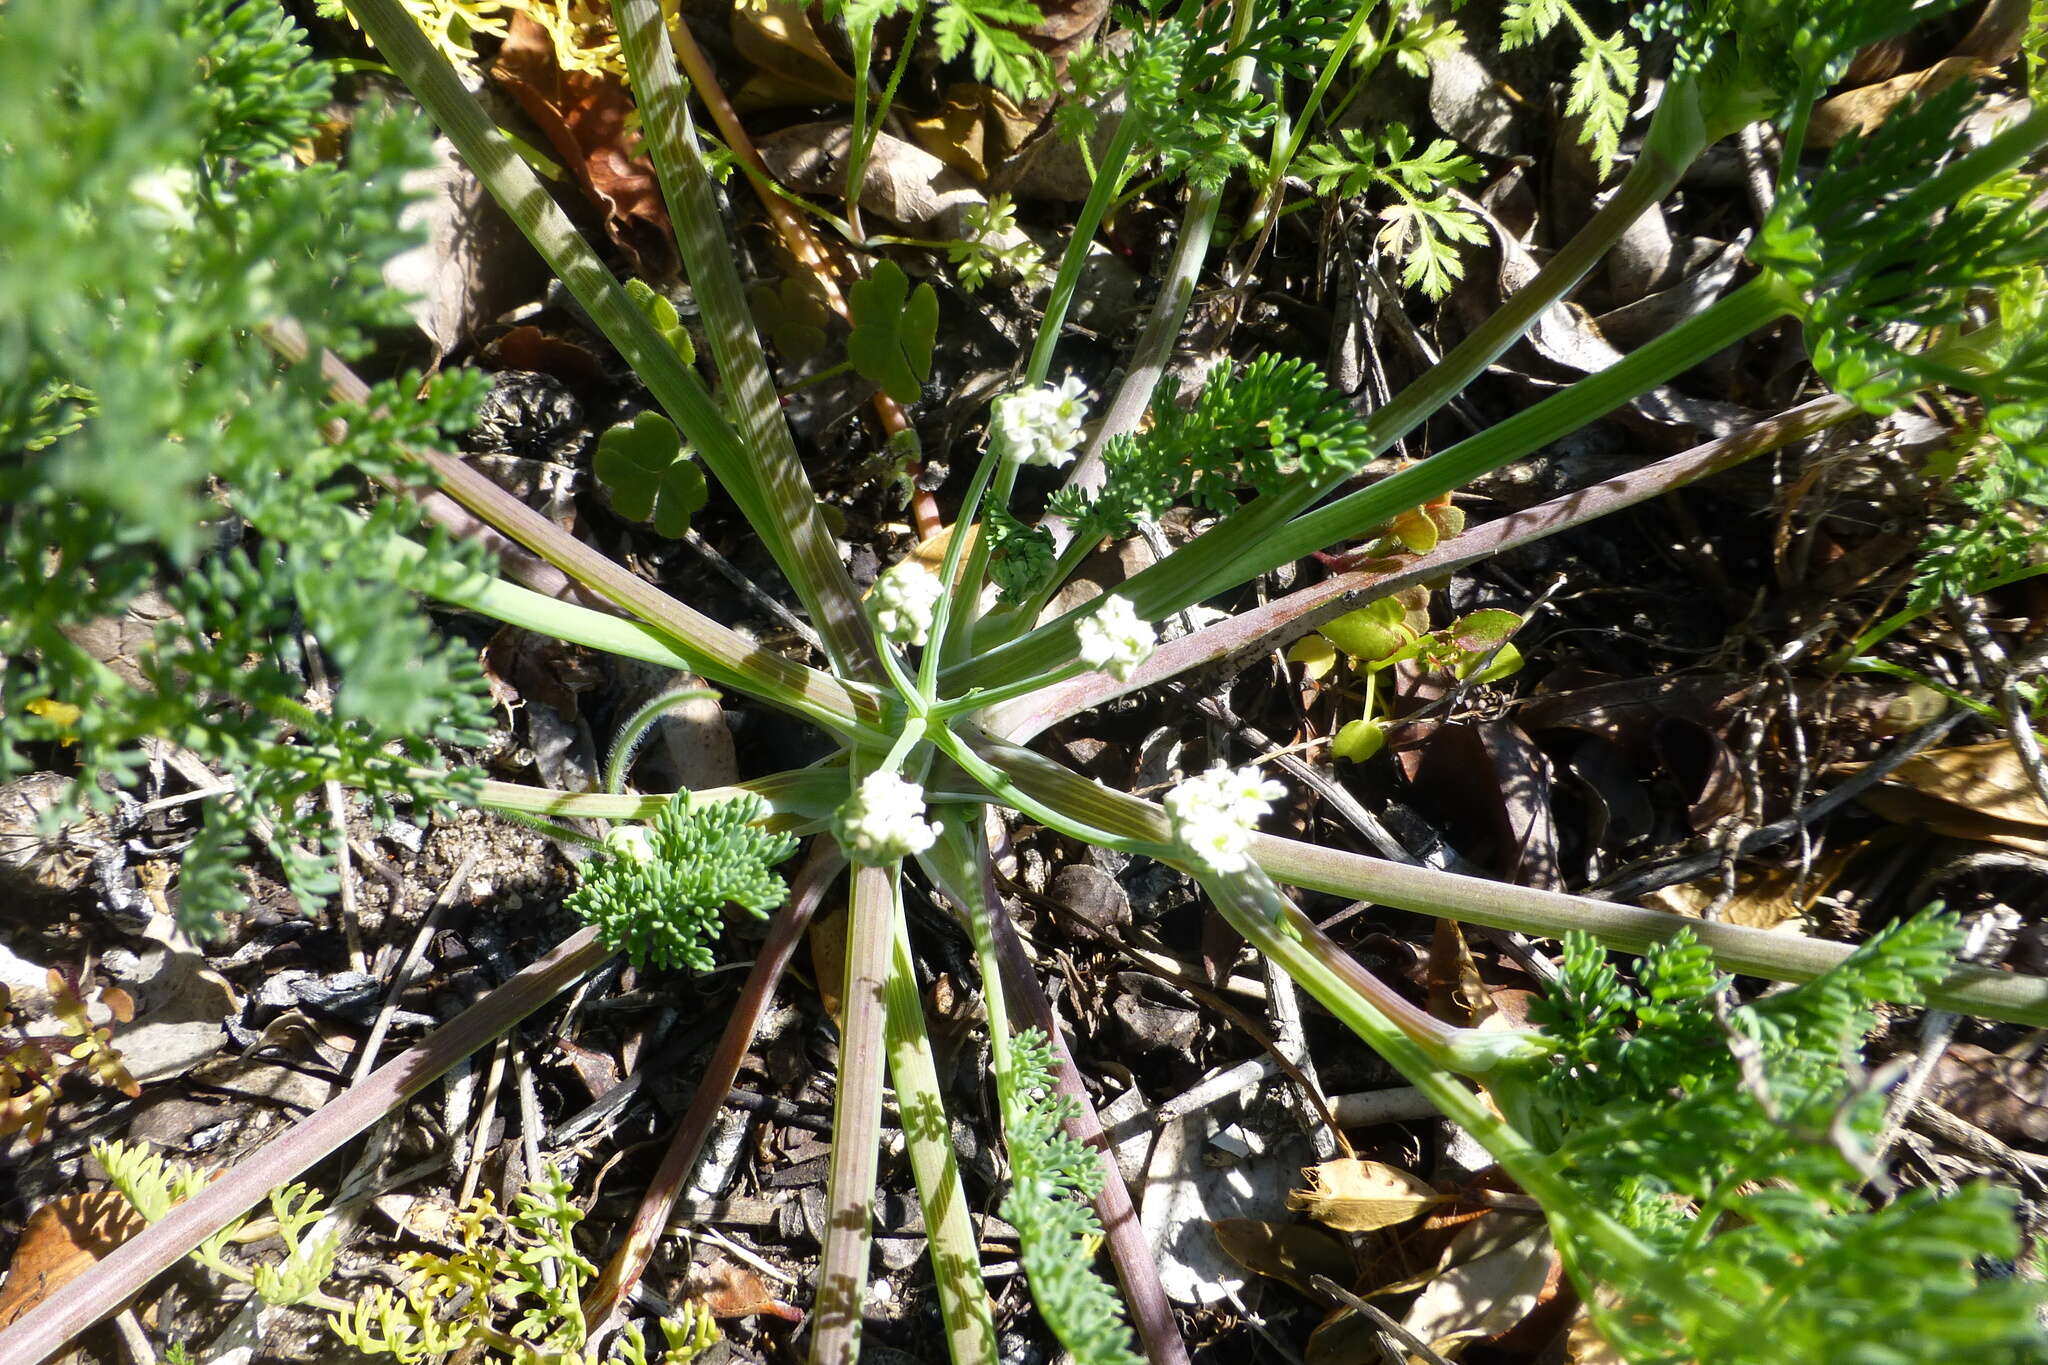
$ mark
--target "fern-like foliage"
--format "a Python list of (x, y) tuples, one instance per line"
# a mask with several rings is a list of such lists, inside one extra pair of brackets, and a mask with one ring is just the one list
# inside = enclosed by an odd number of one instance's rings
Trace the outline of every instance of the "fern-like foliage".
[(1318, 194), (1357, 198), (1378, 187), (1392, 193), (1393, 201), (1381, 210), (1380, 246), (1403, 264), (1402, 283), (1436, 301), (1445, 296), (1464, 273), (1460, 245), (1483, 243), (1486, 235), (1479, 218), (1452, 193), (1455, 185), (1475, 180), (1481, 175), (1479, 164), (1448, 139), (1437, 138), (1419, 152), (1409, 128), (1396, 121), (1374, 135), (1355, 128), (1341, 130), (1336, 141), (1310, 144), (1296, 161), (1295, 171), (1312, 182)]
[(1074, 1102), (1054, 1089), (1055, 1054), (1044, 1033), (1029, 1029), (1014, 1036), (1008, 1075), (998, 1073), (1012, 1186), (999, 1212), (1019, 1232), (1022, 1265), (1038, 1312), (1079, 1365), (1141, 1365), (1114, 1289), (1094, 1271), (1093, 1260), (1103, 1231), (1091, 1205), (1101, 1180), (1096, 1151), (1068, 1135), (1064, 1126), (1077, 1111)]
[(1561, 22), (1570, 26), (1579, 42), (1580, 56), (1572, 71), (1572, 87), (1565, 109), (1567, 115), (1581, 120), (1583, 142), (1589, 147), (1603, 177), (1611, 174), (1619, 152), (1620, 139), (1639, 80), (1639, 56), (1623, 34), (1603, 35), (1593, 29), (1568, 0), (1510, 0), (1503, 8), (1500, 42), (1503, 51), (1535, 43), (1551, 34)]
[(1651, 0), (1637, 7), (1632, 20), (1644, 36), (1672, 43), (1671, 77), (1701, 86), (1709, 129), (1720, 136), (1756, 119), (1787, 120), (1809, 107), (1826, 87), (1839, 79), (1859, 50), (1938, 16), (1959, 0), (1930, 0), (1914, 4), (1873, 4), (1858, 0)]
[(1970, 595), (2048, 563), (2048, 434), (2048, 271), (2034, 270), (2019, 275), (2000, 291), (1998, 336), (1986, 356), (1985, 371), (1999, 377), (1999, 392), (1984, 399), (1982, 420), (1956, 439), (1949, 473), (1957, 477), (1951, 491), (1956, 506), (1925, 542), (1910, 599), (1911, 607), (1928, 611), (1946, 598)]
[(1271, 127), (1278, 107), (1256, 87), (1238, 94), (1228, 74), (1239, 58), (1250, 58), (1275, 89), (1286, 79), (1314, 75), (1324, 45), (1339, 34), (1354, 7), (1352, 0), (1295, 0), (1295, 4), (1256, 4), (1244, 34), (1235, 34), (1232, 6), (1201, 6), (1190, 16), (1164, 17), (1169, 7), (1160, 0), (1147, 0), (1143, 9), (1124, 12), (1125, 30), (1117, 42), (1100, 44), (1070, 63), (1071, 94), (1056, 113), (1063, 136), (1085, 138), (1109, 97), (1120, 89), (1129, 105), (1123, 117), (1135, 119), (1142, 132), (1140, 160), (1154, 160), (1163, 176), (1210, 188), (1220, 187), (1233, 171), (1255, 163), (1255, 141)]
[(986, 512), (983, 525), (991, 543), (990, 576), (998, 584), (1003, 602), (1021, 602), (1042, 587), (1054, 569), (1057, 557), (1052, 533), (1044, 527), (1024, 524), (1005, 508), (992, 506)]
[(1754, 258), (1804, 297), (1807, 342), (1816, 367), (1832, 386), (1873, 413), (1888, 413), (1904, 402), (1909, 389), (1941, 384), (1997, 402), (2013, 396), (2038, 404), (2044, 388), (2043, 356), (2025, 348), (1985, 375), (1942, 362), (1924, 348), (1933, 330), (1963, 323), (1976, 303), (2037, 274), (2048, 257), (2048, 221), (2025, 195), (1973, 193), (1931, 221), (1928, 207), (1913, 196), (1915, 187), (1965, 149), (1959, 131), (1972, 94), (1961, 84), (1890, 117), (1871, 137), (1845, 141), (1810, 187), (1794, 186), (1782, 194), (1753, 251)]
[(1050, 69), (1044, 56), (1025, 39), (1021, 30), (1036, 28), (1044, 18), (1030, 0), (942, 0), (934, 12), (932, 32), (941, 56), (948, 61), (967, 53), (977, 79), (994, 86), (1020, 102), (1041, 97), (1049, 90)]
[(1227, 365), (1212, 373), (1190, 408), (1180, 408), (1170, 387), (1160, 390), (1153, 407), (1154, 426), (1134, 437), (1119, 437), (1105, 448), (1106, 482), (1094, 497), (1064, 489), (1049, 502), (1049, 510), (1075, 523), (1078, 534), (1093, 537), (1122, 534), (1140, 517), (1155, 518), (1170, 506), (1186, 501), (1221, 514), (1235, 508), (1241, 488), (1270, 494), (1295, 477), (1318, 481), (1358, 468), (1370, 455), (1363, 423), (1310, 362), (1267, 354), (1234, 373)]
[[(298, 1183), (270, 1193), (270, 1211), (285, 1249), (283, 1258), (261, 1260), (247, 1268), (227, 1258), (226, 1247), (240, 1239), (248, 1217), (237, 1218), (200, 1244), (192, 1253), (193, 1260), (234, 1282), (250, 1286), (268, 1305), (289, 1306), (304, 1303), (318, 1296), (321, 1284), (332, 1272), (339, 1241), (335, 1236), (308, 1236), (325, 1215), (320, 1194)], [(100, 1140), (90, 1148), (113, 1185), (150, 1224), (162, 1220), (176, 1204), (197, 1194), (207, 1184), (208, 1176), (190, 1163), (162, 1156), (147, 1144)]]
[(1977, 1257), (2013, 1257), (2019, 1243), (2009, 1197), (1977, 1184), (1942, 1199), (1923, 1189), (1876, 1208), (1860, 1193), (1871, 1177), (1860, 1155), (1882, 1121), (1884, 1098), (1843, 1062), (1856, 1054), (1879, 1000), (1910, 1001), (1946, 973), (1959, 940), (1952, 918), (1931, 913), (1890, 928), (1815, 982), (1730, 1010), (1729, 1031), (1756, 1063), (1745, 1071), (1706, 1001), (1722, 982), (1708, 951), (1685, 934), (1651, 951), (1627, 984), (1590, 936), (1568, 935), (1558, 982), (1536, 1013), (1557, 1049), (1539, 1087), (1563, 1141), (1556, 1160), (1591, 1200), (1613, 1212), (1661, 1257), (1649, 1283), (1613, 1275), (1590, 1247), (1567, 1243), (1621, 1299), (1600, 1324), (1626, 1359), (1728, 1365), (1774, 1362), (2017, 1360), (2038, 1358), (2040, 1286), (1978, 1279)]
[(782, 904), (788, 887), (772, 869), (796, 850), (795, 836), (769, 832), (755, 824), (765, 812), (760, 798), (748, 794), (729, 801), (698, 801), (686, 792), (677, 794), (648, 827), (629, 838), (615, 837), (606, 851), (583, 870), (582, 881), (566, 902), (569, 909), (598, 928), (604, 942), (640, 964), (708, 970), (714, 965), (709, 946), (719, 931), (724, 907), (734, 903), (760, 916)]
[[(402, 301), (381, 283), (381, 263), (413, 241), (396, 224), (408, 200), (401, 177), (426, 161), (423, 126), (370, 109), (355, 124), (347, 164), (300, 167), (284, 150), (309, 141), (331, 88), (328, 74), (278, 7), (225, 0), (21, 0), (0, 16), (0, 292), (0, 507), (1, 777), (62, 754), (91, 800), (134, 778), (145, 738), (170, 739), (224, 766), (236, 796), (210, 803), (179, 888), (186, 927), (206, 932), (239, 903), (234, 872), (260, 814), (290, 885), (309, 904), (332, 887), (326, 824), (298, 801), (329, 778), (364, 783), (373, 796), (433, 804), (463, 793), (467, 780), (422, 775), (442, 763), (433, 743), (475, 744), (488, 723), (487, 693), (473, 655), (435, 640), (414, 592), (478, 570), (480, 555), (421, 534), (417, 509), (385, 502), (365, 519), (350, 510), (368, 478), (425, 482), (403, 448), (432, 446), (469, 421), (483, 381), (450, 376), (414, 403), (415, 380), (380, 388), (369, 410), (338, 409), (313, 363), (282, 368), (258, 336), (277, 317), (298, 319), (314, 346), (360, 356), (367, 329), (405, 323)], [(89, 629), (155, 587), (173, 606), (131, 672), (117, 672), (84, 645)], [(309, 697), (300, 633), (317, 642), (339, 676), (331, 700)], [(323, 440), (326, 423), (347, 423), (345, 440)]]

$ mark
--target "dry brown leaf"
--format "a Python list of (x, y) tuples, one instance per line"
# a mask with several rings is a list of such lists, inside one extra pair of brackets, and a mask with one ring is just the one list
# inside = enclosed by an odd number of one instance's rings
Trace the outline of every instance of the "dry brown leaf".
[[(1867, 807), (1895, 823), (1919, 825), (1951, 837), (1993, 843), (2048, 857), (2048, 809), (2034, 790), (2015, 751), (2005, 740), (1931, 751), (1914, 756), (1860, 798)], [(1846, 764), (1840, 770), (1857, 771), (1863, 764)]]
[(1976, 78), (1996, 70), (1998, 64), (1972, 56), (1951, 56), (1924, 70), (1906, 74), (1846, 91), (1822, 102), (1813, 109), (1804, 144), (1810, 150), (1828, 149), (1850, 136), (1868, 136), (1880, 126), (1897, 106), (1912, 99), (1935, 94), (1962, 80)]
[(777, 1299), (760, 1276), (750, 1269), (722, 1259), (705, 1266), (693, 1269), (689, 1278), (690, 1294), (701, 1301), (714, 1317), (722, 1319), (738, 1318), (765, 1314), (793, 1322), (802, 1321), (802, 1311)]
[[(1446, 1358), (1454, 1358), (1472, 1341), (1498, 1335), (1516, 1326), (1538, 1304), (1557, 1257), (1546, 1225), (1531, 1219), (1516, 1238), (1482, 1255), (1466, 1259), (1430, 1280), (1406, 1314), (1402, 1324)], [(1459, 1240), (1485, 1238), (1498, 1230), (1477, 1222), (1461, 1232)]]
[(1245, 1269), (1286, 1284), (1306, 1297), (1326, 1305), (1330, 1300), (1312, 1286), (1313, 1277), (1322, 1276), (1340, 1284), (1349, 1284), (1355, 1275), (1354, 1260), (1349, 1250), (1335, 1237), (1319, 1228), (1297, 1223), (1278, 1223), (1255, 1219), (1222, 1219), (1212, 1224), (1216, 1240), (1228, 1256)]
[[(1797, 867), (1771, 869), (1739, 876), (1734, 897), (1723, 906), (1719, 917), (1726, 923), (1767, 930), (1783, 928), (1791, 932), (1803, 932), (1803, 921), (1819, 898), (1831, 888), (1852, 859), (1867, 846), (1864, 842), (1835, 849), (1802, 874)], [(1719, 895), (1723, 886), (1717, 878), (1660, 889), (1645, 898), (1650, 906), (1692, 918), (1700, 917)]]
[(6, 1328), (68, 1282), (78, 1277), (145, 1226), (145, 1220), (121, 1194), (112, 1190), (69, 1194), (37, 1208), (29, 1217), (0, 1290), (0, 1329)]
[(553, 44), (545, 29), (523, 14), (515, 14), (507, 37), (492, 66), (490, 75), (513, 95), (606, 216), (607, 234), (633, 258), (644, 276), (664, 277), (674, 272), (676, 258), (673, 235), (654, 170), (645, 156), (630, 154), (626, 120), (634, 108), (623, 81), (614, 75), (563, 71), (556, 61)]
[(958, 83), (947, 87), (939, 114), (907, 121), (919, 145), (952, 168), (979, 181), (987, 180), (990, 169), (1019, 150), (1041, 121), (1022, 109), (1004, 93), (987, 86)]
[(804, 6), (785, 0), (771, 0), (762, 6), (735, 5), (730, 29), (736, 50), (758, 69), (733, 96), (735, 106), (743, 111), (799, 105), (812, 107), (820, 103), (851, 103), (854, 84), (823, 43)]
[(1303, 1211), (1328, 1226), (1344, 1232), (1373, 1231), (1407, 1222), (1452, 1199), (1419, 1177), (1384, 1163), (1348, 1157), (1303, 1169), (1311, 1188), (1289, 1192), (1288, 1208)]

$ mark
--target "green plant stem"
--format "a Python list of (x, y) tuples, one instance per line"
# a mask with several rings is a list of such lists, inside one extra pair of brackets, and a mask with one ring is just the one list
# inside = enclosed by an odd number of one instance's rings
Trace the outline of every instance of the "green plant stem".
[(827, 1218), (812, 1316), (811, 1365), (857, 1365), (871, 1242), (871, 1223), (878, 1168), (884, 1073), (885, 987), (893, 949), (894, 923), (900, 912), (898, 867), (854, 867), (845, 963), (840, 994), (841, 1040), (827, 1192)]
[[(1368, 419), (1368, 449), (1381, 454), (1458, 394), (1589, 272), (1638, 217), (1666, 195), (1706, 144), (1695, 118), (1669, 101), (1658, 106), (1644, 149), (1608, 204), (1488, 319), (1426, 372)], [(1319, 501), (1330, 486), (1305, 484), (1286, 492), (1255, 499), (1181, 552), (1133, 577), (1123, 588), (1142, 618), (1157, 621), (1241, 580), (1234, 569), (1290, 520)], [(1047, 670), (1071, 655), (1074, 624), (1093, 607), (1085, 607), (962, 664), (948, 681), (954, 689), (999, 683)]]
[(1785, 315), (1788, 309), (1770, 281), (1759, 278), (1611, 366), (1416, 465), (1300, 517), (1262, 548), (1254, 574), (1378, 527), (1401, 512), (1459, 488), (1481, 474), (1521, 458), (1573, 432)]
[[(1846, 670), (1852, 662), (1898, 631), (1931, 613), (1934, 606), (1907, 606), (1886, 618), (1857, 637), (1855, 641), (1838, 652), (1830, 666)], [(1980, 595), (2025, 579), (2048, 573), (2048, 564), (2041, 564), (1994, 577), (1972, 587), (1973, 594)]]
[(666, 410), (762, 538), (845, 668), (866, 662), (869, 652), (856, 594), (802, 471), (775, 443), (751, 447), (720, 413), (707, 388), (626, 294), (445, 61), (426, 40), (398, 0), (349, 0), (349, 9), (496, 200)]
[[(688, 117), (687, 92), (656, 0), (621, 0), (615, 14), (654, 162), (714, 360), (746, 445), (764, 453), (757, 476), (770, 486), (774, 501), (795, 516), (815, 518), (815, 501), (776, 391), (713, 188)], [(794, 582), (840, 671), (873, 676), (873, 644), (857, 600), (829, 534), (797, 536), (793, 549), (805, 561)]]
[[(996, 505), (1005, 505), (1015, 478), (1015, 462), (998, 449), (998, 442), (991, 438), (974, 473), (953, 522), (939, 576), (943, 590), (935, 606), (929, 644), (920, 659), (918, 682), (921, 695), (935, 698), (941, 660), (947, 653), (964, 651), (973, 621), (989, 551), (976, 515), (993, 476), (998, 486)], [(967, 555), (967, 574), (959, 572), (969, 538), (975, 542), (973, 552)]]
[(1259, 200), (1239, 233), (1240, 241), (1263, 233), (1284, 190), (1285, 177), (1313, 123), (1314, 116), (1330, 86), (1362, 34), (1377, 5), (1377, 0), (1361, 0), (1346, 27), (1325, 59), (1323, 66), (1300, 111), (1292, 116), (1292, 125), (1284, 141), (1269, 163)]
[[(422, 456), (452, 498), (491, 525), (657, 630), (668, 646), (660, 659), (798, 712), (846, 738), (874, 730), (882, 716), (876, 697), (833, 676), (786, 660), (681, 603), (579, 541), (461, 461), (429, 451)], [(438, 597), (523, 626), (578, 641), (611, 640), (631, 657), (646, 657), (647, 640), (604, 614), (497, 581), (435, 586)]]
[(848, 227), (854, 230), (848, 240), (865, 240), (865, 233), (860, 217), (860, 200), (868, 162), (913, 53), (926, 5), (920, 0), (911, 9), (908, 25), (878, 107), (870, 114), (868, 89), (876, 19), (850, 20), (846, 27), (856, 69), (854, 75), (854, 113), (845, 178)]
[(1003, 770), (985, 760), (972, 746), (950, 730), (938, 728), (931, 734), (939, 748), (994, 794), (1001, 802), (1069, 837), (1134, 856), (1165, 860), (1174, 854), (1171, 845), (1164, 840), (1122, 837), (1097, 822), (1076, 818), (1052, 804), (1037, 799), (1030, 791), (1013, 781)]
[[(1803, 983), (1831, 969), (1852, 951), (1849, 945), (1682, 917), (1566, 894), (1510, 885), (1348, 853), (1274, 836), (1256, 835), (1252, 852), (1271, 877), (1284, 884), (1438, 917), (1554, 938), (1576, 928), (1589, 932), (1610, 948), (1640, 955), (1684, 929), (1694, 933), (1724, 970), (1771, 980)], [(1127, 845), (1168, 846), (1171, 833), (1160, 807), (1099, 785), (1038, 754), (976, 733), (970, 743), (982, 765), (994, 769), (1032, 811), (1055, 810), (1069, 825), (1105, 831)], [(2048, 979), (1965, 965), (1925, 995), (1930, 1007), (2048, 1028)]]
[[(761, 824), (774, 831), (808, 832), (829, 822), (832, 811), (846, 795), (845, 769), (828, 767), (787, 771), (727, 787), (694, 790), (691, 799), (701, 802), (729, 800), (750, 794), (759, 797), (772, 813)], [(564, 792), (486, 779), (480, 783), (477, 801), (482, 808), (502, 812), (617, 821), (650, 821), (670, 802), (670, 796)]]
[(943, 721), (1022, 697), (1032, 696), (1092, 670), (1079, 660), (1049, 675), (1022, 680), (1000, 687), (971, 693), (961, 698), (943, 700), (932, 706), (930, 714), (934, 720)]
[(1139, 120), (1129, 106), (1119, 118), (1111, 141), (1067, 243), (1026, 368), (1023, 385), (1034, 388), (1047, 382), (1054, 352), (1090, 249), (1140, 135)]
[(996, 1365), (998, 1346), (990, 1301), (982, 1279), (978, 1246), (955, 1154), (917, 984), (906, 923), (899, 913), (895, 919), (885, 997), (885, 1044), (903, 1132), (922, 1210), (952, 1365)]
[[(1224, 187), (1220, 184), (1191, 189), (1175, 250), (1116, 394), (1098, 419), (1097, 430), (1067, 476), (1066, 486), (1088, 489), (1099, 487), (1106, 475), (1102, 454), (1112, 438), (1137, 430), (1171, 358), (1214, 235)], [(1005, 618), (1028, 625), (1086, 554), (1069, 561), (1064, 551), (1053, 575), (1025, 609)], [(1232, 65), (1235, 92), (1242, 95), (1256, 77), (1256, 60), (1245, 56)], [(1063, 523), (1049, 516), (1043, 523), (1058, 536), (1065, 536)], [(1249, 21), (1251, 3), (1238, 5), (1239, 30)], [(1374, 0), (1366, 0), (1363, 9), (1369, 10)]]
[(644, 703), (618, 729), (608, 755), (603, 776), (603, 789), (610, 794), (622, 793), (625, 778), (635, 756), (656, 722), (671, 710), (686, 701), (703, 700), (718, 701), (721, 695), (714, 690), (701, 686), (684, 686), (667, 690)]
[(981, 722), (988, 732), (1024, 744), (1051, 725), (1132, 691), (1154, 686), (1198, 669), (1233, 674), (1253, 659), (1268, 656), (1335, 617), (1407, 588), (1666, 493), (1812, 434), (1859, 412), (1849, 400), (1830, 394), (1738, 432), (1444, 539), (1426, 555), (1402, 559), (1392, 567), (1353, 568), (1160, 645), (1126, 680), (1079, 670), (1065, 683), (1050, 679), (988, 709)]
[[(1657, 1280), (1655, 1255), (1630, 1232), (1568, 1184), (1549, 1158), (1432, 1056), (1427, 1046), (1397, 1024), (1296, 935), (1300, 914), (1260, 871), (1226, 877), (1192, 867), (1221, 914), (1256, 950), (1278, 964), (1426, 1096), (1447, 1117), (1471, 1134), (1531, 1196), (1542, 1204), (1561, 1243), (1580, 1240), (1597, 1248), (1607, 1265), (1644, 1284)], [(1700, 1312), (1725, 1315), (1733, 1309), (1695, 1285), (1690, 1291)], [(1671, 1292), (1686, 1296), (1688, 1287), (1674, 1285)]]

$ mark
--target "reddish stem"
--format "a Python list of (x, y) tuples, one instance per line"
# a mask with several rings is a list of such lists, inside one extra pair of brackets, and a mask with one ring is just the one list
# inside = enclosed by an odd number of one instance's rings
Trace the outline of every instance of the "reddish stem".
[[(837, 269), (824, 244), (801, 214), (781, 196), (760, 189), (760, 183), (773, 178), (686, 22), (672, 28), (676, 54), (693, 87), (733, 154), (751, 171), (750, 182), (787, 250), (798, 262), (813, 272), (830, 307), (850, 324), (853, 316), (838, 282)], [(943, 523), (934, 494), (920, 488), (912, 495), (911, 512), (920, 539), (929, 539), (942, 529)], [(904, 409), (885, 393), (875, 393), (872, 406), (887, 438), (910, 428)], [(914, 476), (918, 466), (907, 471)]]

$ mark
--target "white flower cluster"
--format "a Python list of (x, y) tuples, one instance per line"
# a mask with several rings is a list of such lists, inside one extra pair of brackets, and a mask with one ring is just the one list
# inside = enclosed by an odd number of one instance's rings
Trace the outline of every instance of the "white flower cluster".
[(877, 771), (864, 778), (855, 792), (835, 813), (834, 834), (851, 861), (869, 865), (885, 864), (929, 849), (937, 837), (937, 828), (924, 818), (925, 806), (923, 789), (890, 771)]
[(604, 847), (616, 855), (640, 863), (651, 862), (655, 856), (652, 835), (648, 825), (615, 825), (604, 837)]
[(1112, 594), (1092, 615), (1083, 619), (1076, 627), (1080, 658), (1093, 668), (1101, 669), (1120, 681), (1127, 681), (1136, 667), (1153, 652), (1158, 637), (1150, 625), (1138, 617), (1128, 598)]
[(1233, 768), (1220, 764), (1204, 773), (1181, 782), (1167, 794), (1164, 804), (1172, 823), (1174, 839), (1193, 857), (1214, 872), (1227, 874), (1243, 871), (1248, 864), (1247, 850), (1258, 819), (1271, 812), (1273, 802), (1286, 794), (1284, 784), (1261, 777), (1257, 767)]
[(897, 642), (921, 646), (927, 643), (936, 607), (943, 590), (939, 577), (914, 560), (907, 559), (886, 570), (876, 581), (870, 599), (877, 626), (886, 637)]
[(1005, 456), (1022, 464), (1064, 466), (1072, 460), (1081, 440), (1087, 409), (1081, 399), (1086, 387), (1079, 378), (1069, 377), (1059, 384), (1030, 389), (995, 400), (993, 420), (994, 439)]

